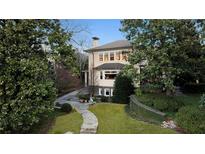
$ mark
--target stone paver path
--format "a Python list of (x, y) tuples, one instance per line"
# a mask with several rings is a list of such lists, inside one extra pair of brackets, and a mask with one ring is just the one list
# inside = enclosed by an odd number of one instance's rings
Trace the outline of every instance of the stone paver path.
[(88, 110), (90, 104), (88, 103), (80, 103), (78, 98), (77, 95), (80, 91), (82, 93), (86, 91), (85, 89), (80, 89), (67, 94), (57, 99), (56, 102), (59, 102), (61, 104), (68, 103), (72, 105), (76, 110), (78, 112), (82, 115), (83, 119), (83, 125), (82, 123), (80, 133), (83, 134), (95, 134), (97, 132), (98, 122), (97, 118), (93, 113)]

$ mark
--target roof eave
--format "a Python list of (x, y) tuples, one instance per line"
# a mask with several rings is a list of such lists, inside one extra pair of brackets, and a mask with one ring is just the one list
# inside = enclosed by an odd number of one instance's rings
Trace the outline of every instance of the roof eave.
[(125, 47), (121, 47), (111, 48), (97, 49), (91, 49), (93, 48), (85, 50), (83, 51), (87, 52), (92, 52), (103, 51), (112, 50), (125, 49), (132, 49), (132, 46), (127, 46)]

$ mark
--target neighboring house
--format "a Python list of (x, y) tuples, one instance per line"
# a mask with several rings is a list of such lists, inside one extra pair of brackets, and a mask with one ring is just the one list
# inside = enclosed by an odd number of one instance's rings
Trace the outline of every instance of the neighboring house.
[(85, 50), (88, 54), (89, 56), (88, 63), (88, 70), (84, 71), (85, 73), (85, 86), (89, 86), (92, 91), (94, 95), (105, 96), (109, 97), (113, 95), (113, 90), (115, 78), (116, 76), (124, 66), (125, 64), (129, 64), (128, 60), (128, 56), (129, 52), (132, 52), (132, 47), (130, 43), (126, 40), (120, 40), (116, 41), (100, 46), (98, 46), (98, 44), (99, 38), (95, 37), (93, 37), (93, 47), (89, 49)]

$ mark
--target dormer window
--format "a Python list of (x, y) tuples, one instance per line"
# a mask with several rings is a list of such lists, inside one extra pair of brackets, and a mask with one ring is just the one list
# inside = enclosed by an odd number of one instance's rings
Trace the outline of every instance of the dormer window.
[(99, 61), (103, 61), (103, 53), (99, 53)]
[(110, 61), (113, 61), (114, 59), (114, 52), (110, 52)]

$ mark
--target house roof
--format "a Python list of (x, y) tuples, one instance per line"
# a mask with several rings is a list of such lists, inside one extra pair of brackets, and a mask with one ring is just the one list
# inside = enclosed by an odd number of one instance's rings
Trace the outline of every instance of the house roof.
[(103, 50), (118, 49), (128, 48), (132, 48), (132, 45), (126, 40), (120, 40), (116, 41), (102, 45), (94, 48), (91, 48), (84, 51), (88, 52), (97, 51)]
[(95, 69), (104, 70), (121, 70), (124, 66), (124, 64), (120, 63), (107, 63), (103, 64), (99, 66), (95, 67)]

